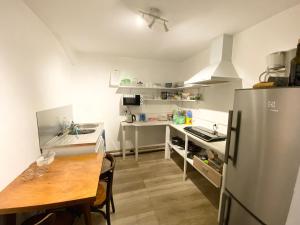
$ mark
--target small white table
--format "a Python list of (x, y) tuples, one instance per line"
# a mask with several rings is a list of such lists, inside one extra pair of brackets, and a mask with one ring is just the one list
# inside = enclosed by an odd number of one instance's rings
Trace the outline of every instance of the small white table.
[(138, 139), (139, 133), (138, 135), (139, 129), (137, 128), (141, 127), (152, 126), (164, 126), (169, 125), (173, 122), (169, 121), (150, 121), (146, 122), (132, 122), (134, 123), (121, 122), (122, 132), (122, 150), (123, 158), (124, 160), (126, 156), (125, 141), (126, 127), (134, 127), (135, 129), (135, 159), (138, 160)]

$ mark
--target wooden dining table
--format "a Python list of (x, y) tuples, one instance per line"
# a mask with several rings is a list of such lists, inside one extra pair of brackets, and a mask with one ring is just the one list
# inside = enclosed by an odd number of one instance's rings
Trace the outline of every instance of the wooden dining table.
[(0, 193), (0, 214), (5, 215), (6, 224), (16, 224), (16, 213), (28, 212), (70, 206), (77, 206), (81, 208), (84, 215), (86, 225), (91, 225), (90, 204), (95, 201), (100, 174), (101, 174), (103, 158), (104, 157), (103, 153), (93, 153), (89, 154), (56, 157), (52, 164), (47, 166), (45, 172), (32, 176), (32, 172), (41, 172), (41, 168), (37, 167), (36, 163), (33, 163), (21, 174), (2, 191)]

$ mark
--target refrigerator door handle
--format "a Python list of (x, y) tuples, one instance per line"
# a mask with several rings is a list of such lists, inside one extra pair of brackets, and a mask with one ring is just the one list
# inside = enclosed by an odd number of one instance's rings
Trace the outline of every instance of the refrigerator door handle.
[(222, 200), (221, 211), (219, 225), (228, 225), (230, 212), (231, 202), (231, 196), (225, 192), (224, 192), (222, 196)]
[(231, 110), (230, 109), (228, 118), (227, 133), (227, 137), (226, 141), (225, 154), (224, 160), (225, 164), (228, 164), (229, 154), (230, 147), (231, 135), (232, 122), (233, 116), (233, 111)]
[[(237, 114), (237, 118), (236, 127), (234, 127), (232, 126), (233, 114), (233, 110), (229, 111), (228, 125), (227, 132), (227, 138), (226, 145), (224, 162), (227, 164), (228, 164), (228, 159), (231, 159), (233, 163), (234, 167), (236, 164), (238, 151), (239, 139), (240, 130), (241, 120), (241, 111), (238, 111)], [(235, 132), (234, 152), (233, 156), (231, 156), (229, 152), (230, 151), (231, 133), (234, 132)]]

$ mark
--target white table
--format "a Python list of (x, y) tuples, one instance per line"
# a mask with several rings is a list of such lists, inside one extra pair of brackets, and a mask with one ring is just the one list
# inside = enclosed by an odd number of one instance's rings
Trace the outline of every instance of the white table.
[(164, 126), (169, 125), (173, 122), (167, 121), (149, 121), (147, 122), (132, 122), (134, 123), (121, 122), (122, 132), (122, 150), (123, 158), (124, 160), (126, 156), (125, 141), (126, 127), (134, 127), (135, 129), (135, 159), (138, 160), (138, 143), (139, 131), (139, 127), (159, 126)]

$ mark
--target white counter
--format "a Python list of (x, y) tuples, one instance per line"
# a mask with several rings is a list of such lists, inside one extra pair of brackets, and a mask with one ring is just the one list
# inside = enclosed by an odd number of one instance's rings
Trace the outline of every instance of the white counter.
[(98, 126), (94, 128), (83, 128), (86, 129), (95, 129), (95, 132), (88, 134), (73, 135), (69, 135), (68, 133), (63, 134), (62, 136), (58, 136), (49, 141), (43, 148), (43, 150), (50, 150), (50, 149), (60, 155), (71, 154), (79, 154), (84, 153), (95, 152), (98, 144), (100, 144), (99, 141), (102, 141), (101, 136), (104, 128), (104, 124), (102, 123), (95, 123), (99, 125)]
[(146, 122), (136, 121), (132, 123), (122, 122), (121, 121), (122, 133), (122, 148), (123, 158), (124, 160), (126, 155), (125, 142), (125, 127), (134, 127), (135, 129), (135, 155), (136, 161), (138, 158), (138, 145), (139, 127), (156, 126), (169, 126), (186, 135), (191, 139), (193, 140), (204, 147), (204, 148), (209, 149), (216, 152), (220, 157), (221, 158), (223, 158), (225, 154), (225, 149), (226, 141), (210, 142), (205, 141), (185, 131), (184, 128), (188, 126), (198, 126), (202, 124), (184, 125), (177, 125), (175, 124), (171, 121), (148, 121)]
[[(226, 141), (208, 142), (201, 139), (190, 133), (185, 131), (184, 128), (191, 125), (181, 125), (169, 124), (169, 126), (177, 130), (186, 135), (190, 138), (208, 148), (209, 149), (214, 151), (222, 156), (226, 155), (225, 154), (225, 151)], [(192, 126), (198, 126), (193, 124)]]

